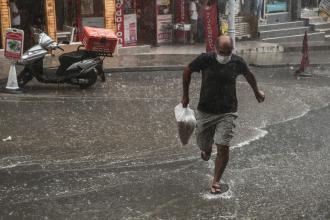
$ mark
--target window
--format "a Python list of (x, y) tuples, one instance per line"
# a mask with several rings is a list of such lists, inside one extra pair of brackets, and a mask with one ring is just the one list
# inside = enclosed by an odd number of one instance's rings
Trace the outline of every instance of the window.
[(288, 12), (289, 5), (288, 0), (268, 0), (266, 6), (266, 13), (275, 13), (284, 12)]

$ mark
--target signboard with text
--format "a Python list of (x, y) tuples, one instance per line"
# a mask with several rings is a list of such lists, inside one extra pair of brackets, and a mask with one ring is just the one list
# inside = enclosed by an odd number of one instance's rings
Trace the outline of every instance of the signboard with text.
[(4, 54), (6, 58), (13, 60), (20, 60), (23, 53), (24, 37), (24, 31), (22, 30), (10, 28), (6, 30), (5, 49)]
[(137, 44), (137, 21), (136, 14), (128, 14), (124, 15), (124, 42), (123, 46), (133, 46)]
[(172, 42), (172, 15), (159, 15), (157, 18), (157, 43), (168, 43)]
[[(185, 0), (176, 0), (175, 3), (175, 19), (174, 19), (176, 24), (188, 24), (189, 22), (189, 18), (188, 13), (189, 15), (187, 4)], [(184, 39), (186, 35), (185, 35), (184, 31), (176, 31), (175, 33), (175, 37), (177, 41), (183, 42), (186, 40)]]
[(116, 0), (115, 9), (116, 9), (115, 18), (116, 30), (116, 34), (118, 38), (118, 44), (122, 46), (126, 45), (125, 44), (124, 39), (125, 34), (124, 31), (124, 17), (123, 4), (123, 0)]
[(217, 8), (216, 4), (211, 4), (213, 5), (204, 7), (204, 21), (205, 33), (204, 31), (206, 46), (206, 52), (214, 51), (215, 47), (215, 43), (218, 36), (218, 29), (217, 12)]
[(137, 44), (137, 17), (135, 13), (134, 12), (134, 7), (133, 1), (129, 0), (116, 0), (115, 8), (116, 8), (115, 18), (116, 28), (116, 34), (118, 38), (118, 43), (122, 46), (133, 46)]

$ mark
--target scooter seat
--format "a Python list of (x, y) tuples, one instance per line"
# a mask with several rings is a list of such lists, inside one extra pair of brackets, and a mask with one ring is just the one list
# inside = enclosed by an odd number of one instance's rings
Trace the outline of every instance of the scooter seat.
[(77, 51), (75, 51), (63, 54), (59, 57), (60, 64), (63, 65), (70, 65), (76, 62), (83, 60), (87, 55), (85, 51), (81, 50)]
[(75, 51), (63, 54), (59, 57), (60, 66), (58, 69), (57, 74), (59, 75), (63, 75), (65, 74), (65, 70), (73, 64), (87, 58), (88, 56), (89, 55), (85, 52), (87, 51), (79, 50), (77, 51)]

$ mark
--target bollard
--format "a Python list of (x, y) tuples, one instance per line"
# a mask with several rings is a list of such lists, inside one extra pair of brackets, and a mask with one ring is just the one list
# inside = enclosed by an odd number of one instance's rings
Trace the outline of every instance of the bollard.
[(16, 67), (14, 62), (12, 62), (10, 66), (9, 74), (7, 83), (6, 88), (6, 90), (12, 91), (16, 91), (20, 90), (19, 86), (18, 86), (16, 70)]
[(19, 29), (12, 28), (8, 28), (6, 32), (5, 45), (4, 55), (11, 63), (8, 77), (7, 84), (5, 88), (5, 92), (14, 93), (20, 93), (21, 91), (18, 85), (15, 62), (16, 63), (19, 59), (20, 60), (23, 53), (24, 37), (24, 31)]
[(300, 77), (298, 76), (305, 77), (311, 77), (312, 75), (313, 74), (309, 71), (306, 71), (307, 69), (310, 65), (309, 59), (309, 55), (308, 38), (307, 31), (305, 31), (305, 34), (303, 39), (303, 43), (302, 56), (300, 65), (298, 70), (295, 71), (295, 77)]

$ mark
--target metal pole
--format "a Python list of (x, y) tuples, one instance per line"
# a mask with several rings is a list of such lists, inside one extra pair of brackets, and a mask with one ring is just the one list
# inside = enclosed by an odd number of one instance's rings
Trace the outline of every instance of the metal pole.
[(228, 7), (229, 11), (228, 20), (228, 32), (230, 37), (232, 38), (233, 42), (233, 48), (235, 48), (235, 4), (236, 0), (228, 0)]

